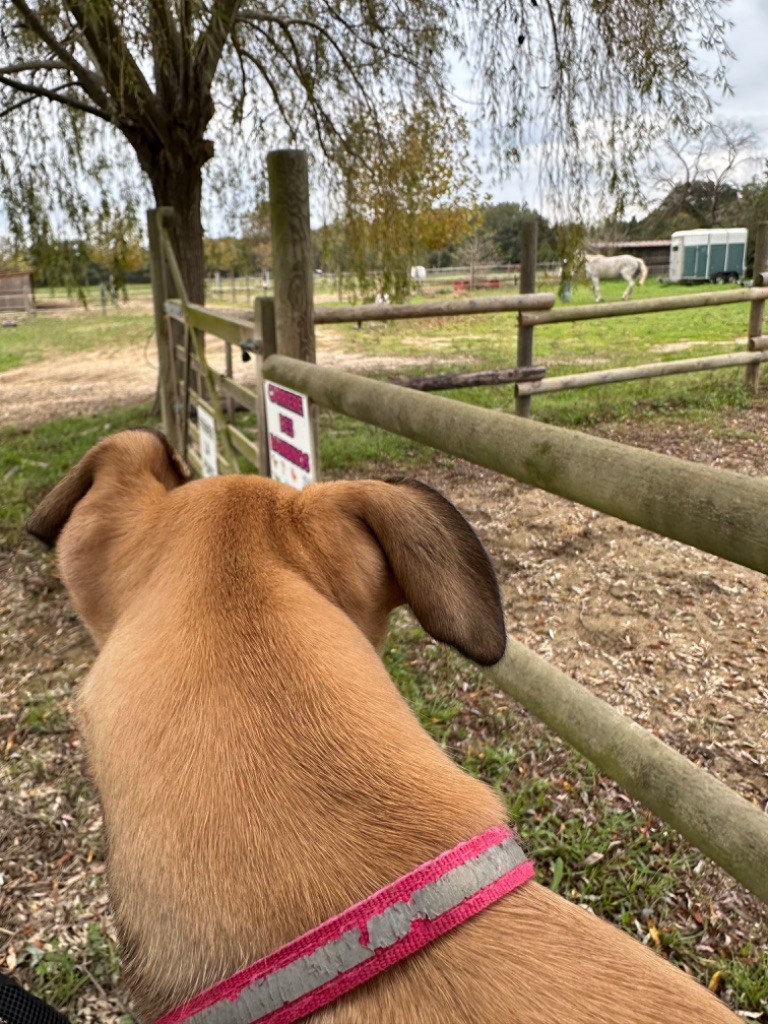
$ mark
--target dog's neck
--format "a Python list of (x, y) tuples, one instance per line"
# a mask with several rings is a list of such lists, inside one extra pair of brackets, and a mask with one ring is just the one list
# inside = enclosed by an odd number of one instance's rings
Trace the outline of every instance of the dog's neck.
[[(260, 648), (258, 669), (226, 660), (228, 652), (187, 649), (188, 662), (166, 661), (163, 633), (155, 631), (143, 679), (121, 669), (126, 657), (119, 629), (110, 639), (81, 696), (87, 743), (109, 833), (112, 899), (121, 940), (127, 954), (128, 985), (151, 995), (142, 1010), (149, 1019), (274, 949), (446, 849), (505, 820), (502, 807), (492, 792), (462, 772), (421, 729), (365, 638), (344, 615), (323, 601), (322, 614), (305, 606), (295, 609), (290, 660), (280, 645)], [(119, 786), (110, 776), (115, 760), (100, 755), (101, 749), (125, 749)], [(117, 833), (113, 821), (144, 821), (141, 835)], [(184, 677), (184, 686), (167, 688), (162, 675), (170, 670)], [(156, 624), (160, 608), (143, 605), (139, 614)], [(179, 781), (173, 791), (165, 791), (160, 780), (171, 777)], [(168, 627), (184, 634), (183, 624), (171, 614)], [(143, 624), (132, 620), (126, 633), (133, 637)], [(141, 774), (141, 780), (126, 778), (130, 764)], [(169, 708), (168, 690), (183, 696)], [(88, 715), (92, 701), (99, 701), (99, 715)], [(324, 633), (312, 632), (311, 622), (323, 622)], [(200, 707), (216, 707), (216, 713), (201, 717)], [(172, 869), (167, 863), (167, 850), (175, 850)], [(201, 800), (201, 786), (211, 791)]]
[(408, 958), (438, 938), (454, 930), (532, 878), (533, 868), (509, 829), (496, 826), (433, 859), (241, 971), (221, 981), (163, 1017), (157, 1024), (214, 1024), (223, 1018), (265, 1024), (291, 1024), (338, 1000), (342, 996)]

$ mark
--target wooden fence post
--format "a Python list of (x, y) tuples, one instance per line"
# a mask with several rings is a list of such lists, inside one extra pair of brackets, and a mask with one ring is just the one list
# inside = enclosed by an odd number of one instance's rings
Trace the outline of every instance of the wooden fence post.
[(176, 376), (176, 360), (173, 348), (174, 339), (165, 314), (165, 301), (175, 295), (174, 287), (166, 268), (160, 235), (160, 231), (163, 209), (149, 209), (147, 213), (147, 220), (150, 255), (150, 264), (155, 328), (159, 369), (158, 386), (163, 429), (170, 443), (177, 451), (181, 451), (182, 442), (178, 412), (179, 397)]
[[(276, 150), (267, 154), (274, 285), (274, 317), (277, 354), (316, 363), (313, 290), (314, 274), (310, 226), (308, 158), (303, 150)], [(317, 470), (319, 476), (318, 410), (311, 404), (310, 411)]]
[(306, 152), (297, 150), (271, 151), (267, 157), (273, 261), (276, 340), (278, 354), (315, 363), (315, 342), (313, 312), (313, 274), (309, 211), (308, 162)]
[[(764, 275), (768, 269), (768, 222), (764, 221), (758, 224), (755, 239), (755, 248), (753, 286), (761, 286), (765, 284)], [(764, 346), (763, 330), (765, 311), (765, 300), (756, 300), (751, 303), (748, 332), (748, 351), (755, 351)], [(759, 381), (760, 363), (747, 365), (745, 384), (753, 393), (757, 392)]]
[[(537, 233), (538, 225), (535, 217), (524, 220), (522, 227), (522, 246), (520, 276), (520, 294), (534, 293), (536, 288), (537, 244)], [(528, 367), (533, 364), (533, 348), (534, 326), (523, 324), (522, 313), (518, 313), (517, 368)], [(516, 414), (526, 418), (531, 416), (531, 396), (517, 393), (515, 402)]]

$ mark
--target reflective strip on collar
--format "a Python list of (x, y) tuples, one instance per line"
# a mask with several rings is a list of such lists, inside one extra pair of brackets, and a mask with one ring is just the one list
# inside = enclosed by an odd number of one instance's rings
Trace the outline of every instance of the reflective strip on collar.
[(293, 1024), (428, 944), (533, 877), (533, 866), (506, 827), (497, 826), (448, 851), (238, 973), (217, 984), (160, 1019), (156, 1024)]

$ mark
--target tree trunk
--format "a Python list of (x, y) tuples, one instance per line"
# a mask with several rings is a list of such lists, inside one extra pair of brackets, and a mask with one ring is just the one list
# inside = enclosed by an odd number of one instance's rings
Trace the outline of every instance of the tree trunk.
[(189, 301), (203, 304), (205, 299), (205, 275), (203, 237), (201, 214), (202, 176), (202, 162), (194, 161), (185, 164), (178, 160), (161, 160), (148, 170), (153, 188), (156, 205), (173, 207), (175, 215), (169, 227), (174, 248)]

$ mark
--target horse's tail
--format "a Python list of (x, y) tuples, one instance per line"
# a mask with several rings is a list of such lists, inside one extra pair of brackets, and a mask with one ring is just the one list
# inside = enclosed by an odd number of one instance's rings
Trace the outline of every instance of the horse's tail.
[(640, 270), (640, 275), (638, 283), (641, 287), (645, 283), (648, 273), (648, 268), (646, 264), (642, 259), (638, 257), (638, 261)]

